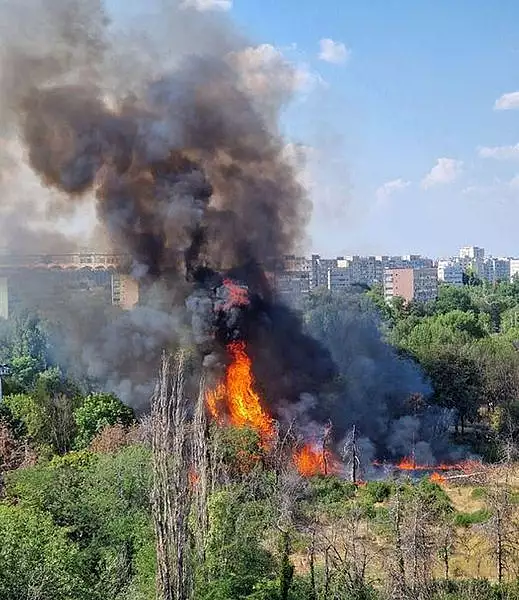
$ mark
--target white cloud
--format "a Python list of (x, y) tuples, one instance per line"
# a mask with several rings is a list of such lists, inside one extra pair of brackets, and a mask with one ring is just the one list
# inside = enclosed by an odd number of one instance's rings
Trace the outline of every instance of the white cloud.
[(494, 107), (495, 110), (510, 110), (519, 109), (519, 91), (515, 91), (517, 92), (506, 93), (496, 100)]
[(442, 158), (438, 158), (436, 164), (421, 182), (421, 187), (424, 189), (428, 189), (436, 185), (441, 185), (451, 183), (456, 180), (462, 171), (463, 163), (462, 161), (444, 157)]
[(213, 10), (227, 11), (231, 9), (233, 4), (232, 0), (182, 0), (181, 4), (181, 8), (192, 8), (201, 12)]
[(382, 203), (389, 199), (389, 197), (398, 192), (410, 186), (410, 182), (406, 181), (401, 178), (397, 178), (399, 179), (392, 180), (385, 183), (377, 189), (376, 194), (378, 202)]
[(482, 147), (478, 148), (478, 152), (480, 157), (487, 158), (491, 158), (499, 160), (510, 160), (519, 159), (519, 143), (515, 145), (506, 146), (488, 147)]
[(330, 63), (339, 64), (344, 63), (351, 57), (351, 52), (344, 43), (335, 41), (328, 38), (320, 39), (320, 48), (319, 59)]

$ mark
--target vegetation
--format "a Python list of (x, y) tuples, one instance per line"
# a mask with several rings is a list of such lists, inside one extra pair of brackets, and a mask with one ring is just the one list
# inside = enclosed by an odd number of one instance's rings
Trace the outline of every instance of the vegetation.
[[(379, 289), (356, 291), (364, 318), (377, 318), (380, 331), (399, 355), (418, 364), (431, 382), (431, 401), (454, 410), (458, 421), (452, 437), (482, 455), (488, 464), (478, 481), (448, 479), (444, 486), (431, 482), (426, 474), (418, 480), (397, 479), (354, 484), (334, 476), (298, 477), (282, 450), (269, 454), (255, 433), (246, 429), (210, 427), (210, 449), (214, 481), (207, 493), (208, 518), (203, 557), (196, 558), (192, 578), (196, 600), (378, 600), (409, 598), (438, 600), (519, 598), (516, 574), (518, 570), (519, 480), (513, 457), (519, 433), (519, 354), (514, 344), (519, 338), (519, 283), (489, 286), (474, 281), (460, 289), (442, 285), (437, 302), (425, 305), (385, 304)], [(29, 316), (12, 323), (0, 323), (0, 359), (10, 364), (13, 374), (4, 380), (4, 399), (0, 407), (0, 599), (155, 600), (157, 560), (151, 501), (153, 472), (147, 419), (137, 422), (132, 410), (113, 396), (71, 380), (52, 359), (52, 348), (43, 323)], [(323, 327), (335, 348), (341, 347), (337, 324), (344, 320), (344, 301), (319, 291), (310, 298), (304, 312), (308, 327)]]

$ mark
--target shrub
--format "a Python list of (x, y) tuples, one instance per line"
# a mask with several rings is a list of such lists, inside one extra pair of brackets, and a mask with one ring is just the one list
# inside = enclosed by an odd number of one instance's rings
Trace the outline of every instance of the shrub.
[(461, 512), (456, 514), (454, 518), (454, 522), (455, 526), (468, 527), (472, 525), (486, 522), (491, 516), (489, 512), (485, 509), (481, 509), (470, 513)]
[(100, 431), (106, 427), (118, 423), (124, 426), (128, 426), (134, 422), (134, 414), (132, 409), (124, 404), (115, 396), (111, 394), (98, 393), (86, 397), (81, 405), (74, 412), (74, 418), (76, 423), (77, 431), (75, 442), (75, 447), (78, 449), (86, 448)]

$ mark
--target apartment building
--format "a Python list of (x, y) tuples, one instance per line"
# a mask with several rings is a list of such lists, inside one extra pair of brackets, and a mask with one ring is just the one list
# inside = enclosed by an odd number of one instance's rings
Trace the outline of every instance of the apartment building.
[(484, 267), (483, 278), (491, 283), (495, 283), (501, 281), (510, 281), (511, 277), (511, 260), (506, 258), (487, 258), (484, 262)]
[(510, 281), (512, 282), (516, 280), (519, 280), (519, 259), (510, 259)]
[(414, 268), (389, 268), (384, 271), (384, 293), (386, 301), (390, 301), (393, 297), (401, 297), (407, 302), (416, 301), (421, 302), (425, 302), (433, 300), (437, 297), (438, 287), (437, 271), (434, 267)]
[(453, 260), (439, 260), (437, 267), (437, 276), (439, 281), (452, 285), (460, 286), (463, 285), (463, 267), (461, 263)]

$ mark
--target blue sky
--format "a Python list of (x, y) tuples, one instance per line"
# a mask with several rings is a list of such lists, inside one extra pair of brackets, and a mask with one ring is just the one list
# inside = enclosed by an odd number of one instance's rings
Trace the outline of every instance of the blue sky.
[(189, 0), (206, 6), (215, 1), (256, 44), (272, 44), (306, 76), (307, 84), (283, 115), (283, 126), (290, 140), (311, 147), (309, 170), (314, 208), (308, 249), (325, 254), (374, 253), (422, 253), (436, 256), (454, 254), (461, 245), (483, 245), (492, 255), (519, 255), (518, 219), (519, 211), (519, 167), (519, 109), (519, 59), (519, 1), (502, 0), (498, 3), (467, 0), (320, 0)]

